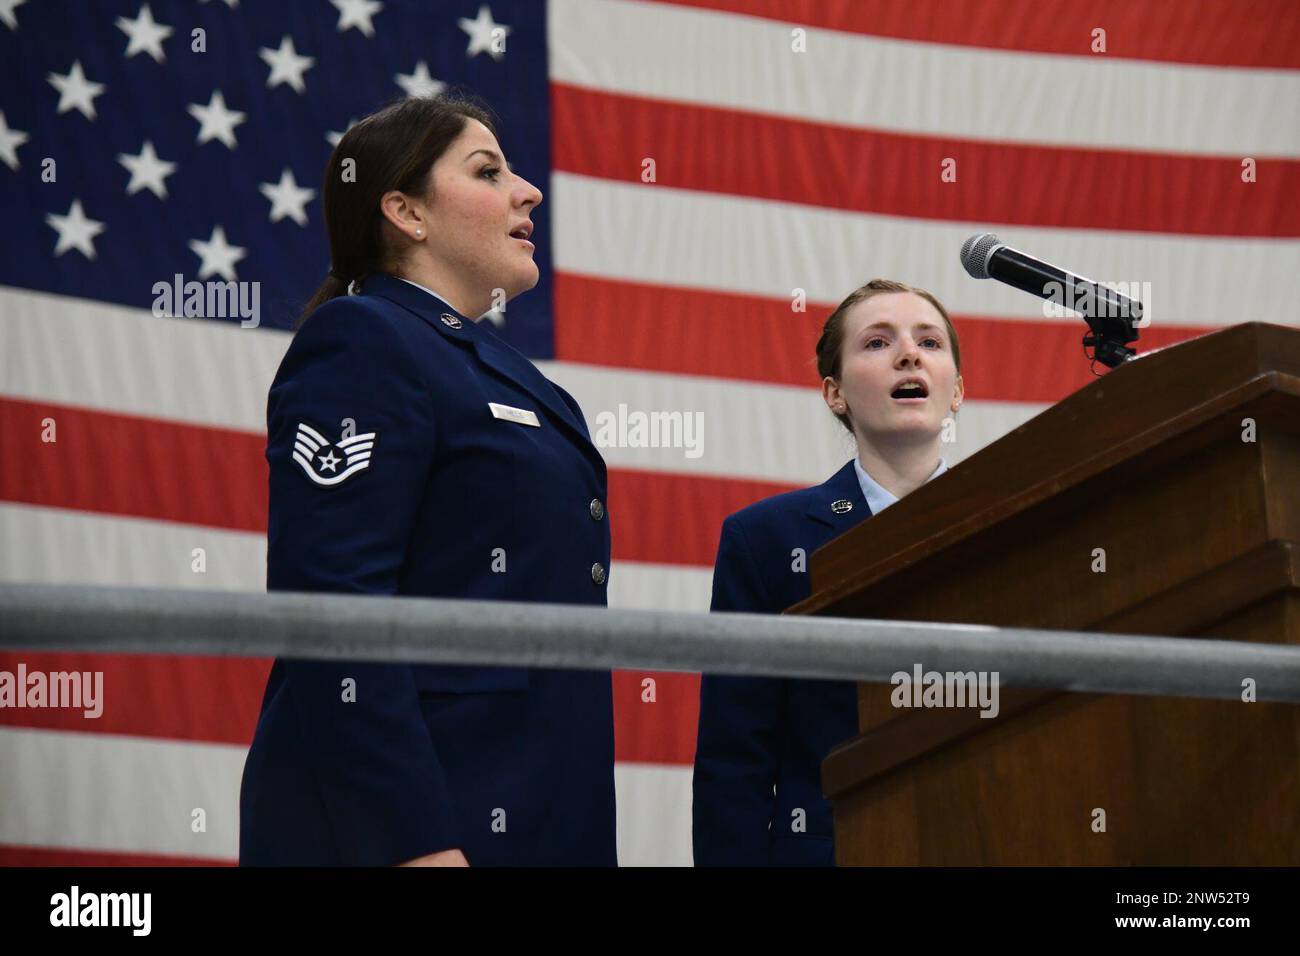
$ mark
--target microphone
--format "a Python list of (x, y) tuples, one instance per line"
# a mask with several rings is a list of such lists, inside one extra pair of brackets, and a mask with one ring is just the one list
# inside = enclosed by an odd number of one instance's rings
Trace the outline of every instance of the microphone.
[(1032, 257), (1008, 246), (990, 232), (969, 237), (961, 248), (961, 261), (967, 272), (976, 279), (991, 278), (1079, 313), (1085, 318), (1093, 333), (1084, 337), (1084, 346), (1096, 346), (1095, 359), (1113, 367), (1135, 356), (1135, 350), (1126, 348), (1126, 344), (1139, 338), (1136, 328), (1143, 315), (1143, 304), (1098, 283)]

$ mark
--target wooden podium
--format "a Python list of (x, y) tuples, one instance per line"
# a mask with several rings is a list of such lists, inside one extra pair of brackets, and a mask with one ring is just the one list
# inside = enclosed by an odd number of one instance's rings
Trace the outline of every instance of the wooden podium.
[[(817, 552), (811, 561), (812, 597), (786, 612), (1300, 644), (1300, 330), (1252, 322), (1144, 355), (1093, 382)], [(1002, 689), (999, 717), (981, 720), (976, 709), (894, 709), (889, 685), (860, 684), (860, 736), (835, 749), (823, 764), (823, 790), (832, 802), (839, 865), (1300, 865), (1300, 705)]]

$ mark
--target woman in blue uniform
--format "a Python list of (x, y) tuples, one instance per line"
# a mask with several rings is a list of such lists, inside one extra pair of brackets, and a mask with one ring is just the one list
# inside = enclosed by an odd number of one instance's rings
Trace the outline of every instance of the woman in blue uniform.
[[(468, 102), (448, 98), (412, 98), (365, 118), (344, 135), (327, 165), (322, 197), (333, 265), (277, 371), (268, 402), (269, 521), (268, 589), (606, 605), (610, 542), (606, 470), (575, 400), (476, 318), (537, 283), (529, 217), (543, 195), (508, 168), (489, 115)], [(610, 672), (281, 660), (271, 670), (242, 782), (240, 856), (242, 864), (347, 865), (616, 864)]]
[[(762, 500), (728, 517), (724, 523), (713, 578), (712, 611), (776, 613), (810, 596), (805, 556), (945, 470), (940, 444), (945, 420), (957, 412), (963, 398), (959, 344), (946, 310), (930, 293), (893, 281), (876, 279), (850, 294), (827, 319), (816, 350), (825, 403), (854, 439), (857, 454), (823, 484)], [(857, 735), (856, 684), (845, 682), (704, 675), (693, 783), (693, 846), (696, 865), (834, 865), (830, 804), (821, 795), (820, 766), (832, 747)]]

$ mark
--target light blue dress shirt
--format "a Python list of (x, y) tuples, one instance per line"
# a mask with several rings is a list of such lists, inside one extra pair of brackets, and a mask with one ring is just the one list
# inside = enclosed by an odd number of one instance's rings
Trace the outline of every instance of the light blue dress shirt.
[[(864, 469), (856, 456), (854, 462), (855, 471), (865, 499), (872, 515), (878, 514), (886, 508), (896, 502), (898, 498), (872, 478)], [(942, 457), (936, 469), (926, 480), (927, 482), (944, 473), (947, 469), (946, 461)]]

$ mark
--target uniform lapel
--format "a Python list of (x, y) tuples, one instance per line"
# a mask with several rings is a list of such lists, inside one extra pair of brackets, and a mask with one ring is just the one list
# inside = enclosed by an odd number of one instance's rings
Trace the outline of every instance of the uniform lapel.
[(363, 293), (381, 296), (413, 312), (445, 336), (472, 347), (480, 361), (494, 372), (525, 391), (547, 411), (552, 419), (603, 471), (605, 467), (604, 459), (591, 441), (584, 426), (548, 381), (530, 360), (498, 337), (489, 329), (458, 313), (452, 306), (403, 280), (384, 274), (376, 274), (365, 279)]
[(847, 530), (871, 515), (855, 471), (854, 462), (850, 461), (814, 491), (813, 502), (805, 513), (809, 518), (835, 529), (838, 533)]
[(576, 416), (551, 385), (531, 361), (487, 328), (477, 327), (473, 339), (473, 345), (481, 361), (498, 373), (523, 388), (563, 423), (581, 435)]

